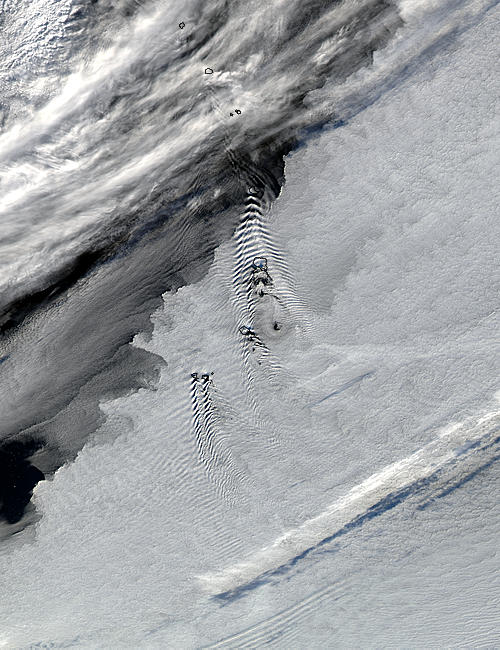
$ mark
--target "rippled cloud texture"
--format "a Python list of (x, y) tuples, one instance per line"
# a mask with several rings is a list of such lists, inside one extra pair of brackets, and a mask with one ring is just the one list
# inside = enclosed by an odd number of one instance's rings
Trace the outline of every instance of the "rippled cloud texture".
[(498, 7), (487, 2), (396, 1), (231, 3), (95, 2), (4, 2), (2, 8), (3, 53), (0, 148), (0, 373), (2, 381), (0, 568), (2, 583), (0, 646), (9, 647), (157, 648), (494, 647), (498, 642), (498, 445), (499, 441), (498, 256)]

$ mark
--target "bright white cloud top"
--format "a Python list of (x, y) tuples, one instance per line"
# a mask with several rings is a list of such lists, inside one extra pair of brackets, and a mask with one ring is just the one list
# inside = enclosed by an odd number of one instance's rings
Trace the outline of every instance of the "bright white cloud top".
[[(341, 128), (327, 129), (287, 158), (285, 188), (268, 213), (251, 212), (232, 239), (219, 247), (209, 273), (201, 281), (164, 295), (164, 305), (154, 313), (152, 337), (137, 336), (134, 344), (161, 356), (165, 362), (158, 385), (101, 404), (106, 418), (99, 436), (34, 492), (41, 519), (0, 546), (2, 644), (8, 648), (37, 647), (257, 648), (495, 647), (499, 642), (500, 584), (497, 545), (500, 529), (498, 442), (500, 434), (498, 305), (500, 221), (498, 211), (498, 8), (475, 15), (472, 5), (460, 8), (469, 28), (446, 39), (403, 72), (395, 66), (398, 45), (377, 54), (373, 68), (358, 74), (358, 82), (373, 89), (370, 105), (360, 111), (359, 93), (326, 87), (317, 95), (339, 97)], [(246, 295), (248, 263), (257, 254), (266, 254), (275, 297), (256, 298)], [(407, 20), (422, 20), (421, 36), (438, 24), (446, 36), (446, 10), (406, 2)], [(191, 378), (191, 372), (214, 373), (207, 383)], [(389, 66), (400, 83), (385, 88)], [(239, 326), (253, 327), (259, 338), (241, 335)], [(430, 10), (426, 24), (417, 8)]]

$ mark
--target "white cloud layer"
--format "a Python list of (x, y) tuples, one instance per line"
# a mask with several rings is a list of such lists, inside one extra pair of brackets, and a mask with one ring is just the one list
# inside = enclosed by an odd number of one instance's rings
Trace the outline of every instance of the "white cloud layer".
[[(202, 282), (165, 295), (165, 307), (155, 314), (152, 340), (135, 342), (163, 356), (167, 363), (157, 391), (144, 390), (104, 405), (109, 443), (86, 446), (75, 460), (36, 488), (36, 504), (43, 516), (37, 527), (18, 534), (0, 548), (2, 642), (7, 648), (54, 642), (54, 647), (101, 647), (193, 648), (227, 639), (218, 647), (486, 647), (499, 642), (495, 619), (500, 591), (496, 550), (500, 520), (493, 488), (499, 476), (493, 461), (498, 420), (498, 207), (495, 98), (498, 92), (498, 10), (491, 10), (474, 28), (460, 36), (456, 47), (444, 51), (427, 67), (351, 119), (347, 126), (325, 133), (287, 159), (287, 183), (266, 224), (219, 248), (212, 270)], [(280, 301), (252, 311), (230, 279), (238, 262), (255, 252), (266, 253)], [(270, 349), (248, 350), (236, 327), (249, 319)], [(201, 575), (212, 593), (229, 588), (248, 588), (242, 597), (223, 605), (204, 591)], [(190, 372), (213, 371), (214, 386), (205, 390), (191, 383)], [(274, 543), (287, 550), (275, 559), (264, 551)], [(338, 536), (301, 557), (305, 550), (340, 531)], [(342, 505), (342, 517), (332, 523), (334, 505)], [(265, 585), (251, 582), (267, 570)], [(271, 572), (296, 557), (286, 571)], [(251, 573), (244, 574), (244, 562), (253, 562)], [(380, 507), (378, 516), (368, 516), (371, 507)], [(367, 501), (348, 500), (362, 492)], [(391, 495), (402, 496), (392, 509)]]

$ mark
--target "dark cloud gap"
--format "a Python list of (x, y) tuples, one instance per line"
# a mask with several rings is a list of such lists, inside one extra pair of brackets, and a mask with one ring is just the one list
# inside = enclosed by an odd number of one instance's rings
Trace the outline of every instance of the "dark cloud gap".
[(22, 323), (25, 318), (38, 309), (47, 305), (57, 299), (66, 291), (75, 285), (78, 280), (84, 277), (101, 261), (111, 254), (112, 246), (107, 249), (91, 250), (81, 253), (66, 266), (58, 270), (57, 275), (52, 278), (48, 278), (48, 283), (44, 287), (15, 299), (3, 307), (0, 313), (0, 334), (4, 334)]
[(45, 476), (41, 470), (30, 462), (30, 458), (43, 444), (41, 440), (28, 439), (22, 440), (8, 441), (0, 445), (0, 514), (8, 524), (15, 524), (22, 518), (25, 509), (30, 501), (33, 489), (39, 481), (44, 480)]
[[(270, 121), (264, 114), (261, 126), (245, 133), (244, 143), (229, 152), (222, 139), (212, 140), (171, 179), (166, 168), (160, 186), (134, 212), (120, 218), (70, 263), (52, 274), (41, 286), (3, 306), (0, 313), (0, 355), (5, 382), (15, 384), (17, 363), (23, 364), (25, 339), (33, 348), (30, 362), (36, 365), (37, 376), (29, 379), (29, 385), (13, 394), (0, 436), (17, 442), (29, 435), (41, 449), (42, 473), (50, 473), (73, 458), (104, 421), (99, 402), (143, 387), (152, 388), (165, 361), (154, 355), (129, 345), (137, 333), (152, 333), (151, 315), (162, 303), (162, 294), (202, 279), (212, 261), (215, 249), (235, 232), (249, 185), (276, 198), (284, 182), (284, 157), (323, 125), (332, 123), (333, 111), (313, 120), (304, 107), (304, 98), (313, 89), (321, 87), (332, 75), (341, 82), (362, 66), (370, 64), (373, 51), (386, 43), (402, 23), (392, 2), (373, 2), (369, 11), (359, 12), (356, 24), (361, 34), (342, 55), (325, 63), (316, 75), (297, 79), (294, 95), (288, 99), (284, 114)], [(230, 5), (225, 3), (211, 9), (205, 5), (198, 11), (205, 29), (185, 35), (188, 48), (178, 55), (179, 60), (209, 46), (227, 19)], [(280, 45), (292, 48), (290, 66), (294, 65), (293, 41), (300, 38), (302, 29), (338, 3), (318, 0), (299, 9), (289, 22)], [(113, 6), (106, 2), (96, 2), (73, 19), (89, 26), (88, 47), (94, 47), (104, 23), (112, 23)], [(127, 101), (126, 90), (113, 93), (105, 110), (111, 110)], [(143, 2), (118, 3), (116, 10), (128, 18)], [(303, 124), (291, 126), (288, 119), (295, 113), (304, 114)], [(385, 21), (386, 27), (372, 30), (370, 21)], [(153, 66), (155, 73), (166, 71), (167, 63)], [(119, 129), (131, 128), (135, 118), (131, 114), (129, 127), (124, 121)], [(35, 478), (35, 470), (29, 470), (26, 486)], [(23, 469), (27, 460), (21, 454), (19, 461)], [(183, 109), (181, 96), (178, 100), (180, 116)], [(160, 109), (153, 104), (150, 113)]]

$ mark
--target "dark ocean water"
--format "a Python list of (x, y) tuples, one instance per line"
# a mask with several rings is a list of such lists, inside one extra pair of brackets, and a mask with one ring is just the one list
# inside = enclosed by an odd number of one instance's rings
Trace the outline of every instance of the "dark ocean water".
[(498, 96), (498, 8), (489, 0), (398, 0), (382, 2), (217, 2), (0, 0), (0, 305), (0, 503), (1, 647), (167, 648), (494, 647), (498, 637), (498, 455), (500, 416), (498, 405), (498, 192), (493, 181), (498, 128), (493, 97)]
[[(3, 2), (2, 20), (7, 65), (1, 80), (3, 125), (0, 142), (3, 278), (0, 288), (1, 338), (0, 342), (2, 414), (0, 459), (7, 471), (3, 486), (4, 516), (11, 522), (19, 518), (31, 487), (43, 473), (48, 474), (75, 455), (102, 420), (98, 401), (154, 384), (163, 360), (129, 345), (136, 332), (150, 330), (150, 314), (161, 302), (161, 293), (198, 280), (208, 268), (215, 248), (234, 232), (250, 187), (268, 204), (279, 194), (283, 180), (283, 157), (321, 125), (335, 120), (335, 106), (324, 102), (304, 103), (306, 95), (328, 81), (341, 83), (360, 68), (371, 65), (373, 52), (387, 43), (403, 23), (394, 4), (388, 1), (370, 0), (354, 4), (331, 1), (276, 3), (219, 2), (163, 3), (158, 2), (18, 3)], [(6, 513), (6, 503), (18, 494), (16, 515)]]

